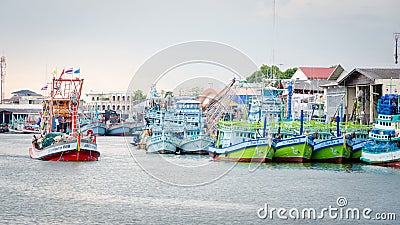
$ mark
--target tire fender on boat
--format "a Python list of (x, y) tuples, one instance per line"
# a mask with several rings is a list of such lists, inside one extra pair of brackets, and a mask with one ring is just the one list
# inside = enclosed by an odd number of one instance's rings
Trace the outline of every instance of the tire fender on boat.
[(87, 130), (87, 134), (86, 132), (87, 136), (95, 134), (94, 133), (92, 129)]

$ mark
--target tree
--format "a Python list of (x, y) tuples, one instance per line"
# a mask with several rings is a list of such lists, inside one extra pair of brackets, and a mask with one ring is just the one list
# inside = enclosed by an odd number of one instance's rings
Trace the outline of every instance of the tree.
[(143, 93), (142, 90), (136, 90), (134, 93), (133, 100), (142, 100), (146, 99), (146, 97)]
[(260, 68), (260, 70), (254, 72), (248, 77), (246, 79), (248, 83), (257, 83), (262, 81), (262, 78), (269, 79), (290, 79), (297, 70), (299, 68), (290, 68), (286, 70), (283, 72), (276, 66), (275, 65), (271, 67), (263, 64)]
[(294, 73), (299, 69), (295, 67), (293, 68), (289, 68), (284, 71), (282, 77), (283, 75), (282, 79), (288, 79), (293, 78), (291, 77), (295, 74)]

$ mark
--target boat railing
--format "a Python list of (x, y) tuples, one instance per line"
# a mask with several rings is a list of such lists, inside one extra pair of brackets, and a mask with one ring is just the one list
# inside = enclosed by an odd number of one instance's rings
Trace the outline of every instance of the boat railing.
[(366, 144), (365, 144), (362, 150), (363, 152), (372, 153), (384, 153), (398, 151), (399, 149), (400, 148), (391, 143), (378, 143), (380, 144), (374, 143), (368, 143)]
[(370, 132), (369, 134), (369, 138), (379, 140), (389, 141), (396, 140), (400, 140), (400, 137), (396, 136), (397, 135), (385, 134), (378, 134)]

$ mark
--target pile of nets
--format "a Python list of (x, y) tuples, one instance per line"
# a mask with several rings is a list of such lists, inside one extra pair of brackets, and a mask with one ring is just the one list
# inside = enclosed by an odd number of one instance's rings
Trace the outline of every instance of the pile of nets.
[(377, 110), (378, 114), (393, 115), (397, 113), (398, 101), (398, 95), (394, 94), (384, 94), (378, 101)]

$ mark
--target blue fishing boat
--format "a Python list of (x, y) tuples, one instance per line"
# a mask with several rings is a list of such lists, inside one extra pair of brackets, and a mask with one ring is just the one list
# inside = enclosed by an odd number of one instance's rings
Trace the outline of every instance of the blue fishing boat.
[(400, 119), (399, 96), (396, 94), (387, 94), (379, 98), (377, 108), (378, 116), (372, 130), (369, 134), (369, 137), (373, 142), (365, 144), (362, 150), (361, 160), (367, 163), (376, 165), (387, 166), (400, 167)]

